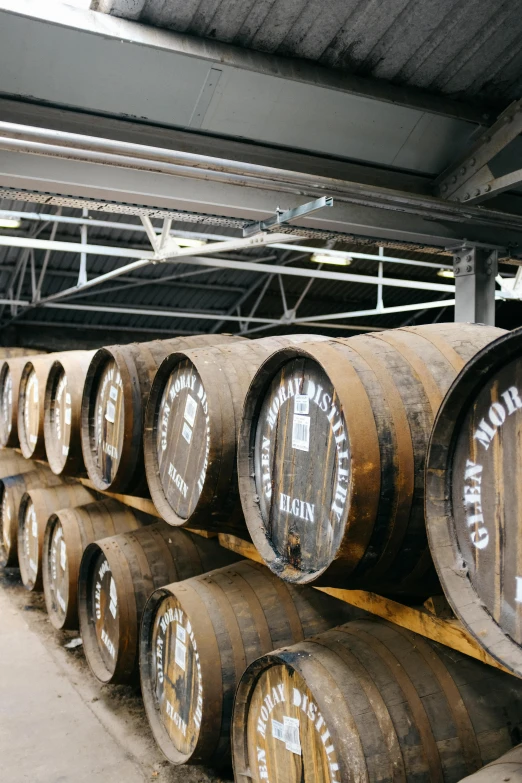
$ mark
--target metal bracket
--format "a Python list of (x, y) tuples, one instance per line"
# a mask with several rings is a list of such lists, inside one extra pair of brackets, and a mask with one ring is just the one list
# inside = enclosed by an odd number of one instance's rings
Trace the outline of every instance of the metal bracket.
[(522, 182), (522, 169), (517, 170), (496, 178), (487, 164), (522, 132), (522, 99), (512, 103), (498, 118), (492, 127), (488, 129), (465, 155), (456, 161), (437, 178), (434, 186), (436, 195), (446, 200), (463, 202), (467, 204), (479, 203), (506, 190), (511, 189)]
[(274, 216), (266, 220), (257, 222), (250, 224), (243, 228), (243, 237), (250, 237), (258, 233), (271, 230), (283, 224), (326, 207), (333, 207), (333, 198), (325, 196), (296, 208), (288, 210), (282, 210), (278, 206)]

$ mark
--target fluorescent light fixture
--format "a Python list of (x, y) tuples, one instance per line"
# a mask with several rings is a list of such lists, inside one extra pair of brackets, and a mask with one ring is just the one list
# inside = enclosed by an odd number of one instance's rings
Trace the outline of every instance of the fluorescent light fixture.
[(447, 268), (443, 268), (439, 270), (438, 269), (437, 275), (440, 277), (445, 278), (449, 278), (453, 279), (455, 275), (453, 269)]
[(13, 218), (14, 219), (8, 218), (0, 218), (0, 228), (9, 228), (16, 229), (20, 228), (22, 223), (21, 219)]
[(206, 240), (179, 237), (171, 236), (170, 239), (176, 244), (180, 247), (198, 247), (206, 245)]
[(341, 266), (347, 266), (351, 264), (352, 259), (347, 256), (343, 257), (343, 256), (332, 255), (321, 253), (315, 253), (310, 257), (310, 261), (317, 263), (324, 264), (329, 264)]

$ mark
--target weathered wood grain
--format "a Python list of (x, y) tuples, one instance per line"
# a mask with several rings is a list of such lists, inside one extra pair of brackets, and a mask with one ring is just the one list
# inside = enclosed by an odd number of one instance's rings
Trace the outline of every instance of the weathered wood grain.
[(23, 369), (28, 359), (25, 355), (14, 358), (7, 358), (1, 362), (0, 371), (0, 448), (10, 447), (14, 448), (19, 446), (18, 427), (18, 408), (19, 388)]

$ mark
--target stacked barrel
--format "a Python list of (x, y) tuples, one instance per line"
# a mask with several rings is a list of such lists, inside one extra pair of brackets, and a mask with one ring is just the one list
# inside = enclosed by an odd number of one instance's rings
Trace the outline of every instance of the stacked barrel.
[[(444, 590), (456, 614), (504, 668), (522, 677), (522, 576), (518, 576), (518, 475), (522, 389), (516, 357), (522, 337), (478, 324), (440, 324), (335, 339), (306, 334), (249, 340), (223, 335), (208, 335), (6, 360), (0, 367), (0, 438), (4, 446), (20, 446), (22, 453), (0, 459), (1, 525), (0, 563), (19, 566), (27, 590), (43, 590), (50, 621), (57, 630), (79, 629), (90, 670), (101, 683), (141, 684), (146, 713), (157, 744), (172, 764), (234, 765), (236, 779), (292, 783), (362, 781), (458, 781), (508, 753), (522, 730), (522, 683), (505, 671), (482, 664), (354, 608), (315, 587), (367, 590), (417, 605)], [(257, 560), (242, 560), (220, 542)]]

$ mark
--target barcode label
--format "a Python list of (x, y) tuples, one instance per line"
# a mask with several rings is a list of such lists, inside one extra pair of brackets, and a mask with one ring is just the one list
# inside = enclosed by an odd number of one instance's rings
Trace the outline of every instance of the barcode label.
[(294, 414), (293, 418), (292, 439), (292, 448), (308, 452), (309, 450), (310, 422), (310, 417), (301, 415)]
[(183, 423), (182, 435), (188, 444), (190, 444), (192, 439), (192, 435), (193, 431), (192, 430), (186, 422)]
[(72, 409), (69, 407), (65, 409), (65, 415), (64, 417), (66, 426), (71, 424), (72, 413)]
[(283, 721), (284, 721), (283, 728), (285, 745), (286, 749), (298, 755), (302, 754), (300, 741), (299, 724), (299, 719), (284, 716)]
[(184, 417), (191, 427), (195, 426), (194, 425), (195, 419), (197, 411), (197, 403), (189, 393), (187, 397), (184, 414)]
[(271, 723), (272, 725), (272, 736), (279, 740), (284, 741), (284, 725), (276, 720), (272, 719)]
[(60, 545), (60, 565), (62, 570), (65, 571), (66, 565), (66, 546), (63, 540), (61, 540)]
[(178, 623), (176, 625), (176, 636), (182, 643), (186, 644), (186, 631), (184, 627)]
[(175, 648), (175, 663), (179, 665), (184, 672), (186, 669), (186, 645), (177, 637)]
[(308, 415), (309, 413), (309, 403), (310, 401), (308, 395), (296, 395), (294, 399), (294, 413)]
[(113, 424), (115, 420), (115, 411), (116, 411), (114, 403), (112, 401), (108, 400), (106, 409), (105, 418), (108, 422)]
[(111, 400), (116, 401), (118, 397), (118, 390), (116, 386), (111, 385), (109, 392), (109, 396)]

